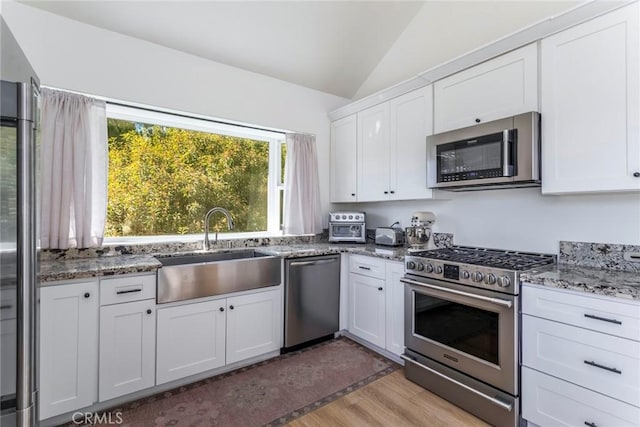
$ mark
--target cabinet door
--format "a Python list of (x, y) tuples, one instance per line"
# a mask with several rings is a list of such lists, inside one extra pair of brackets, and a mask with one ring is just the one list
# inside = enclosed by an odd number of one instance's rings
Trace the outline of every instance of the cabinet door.
[(538, 78), (537, 45), (534, 43), (495, 58), (436, 82), (434, 86), (434, 133), (439, 133), (531, 111), (538, 111)]
[(386, 102), (359, 112), (357, 116), (358, 128), (358, 164), (357, 171), (358, 193), (357, 201), (372, 201), (389, 200), (389, 161), (390, 149), (389, 142), (390, 133), (389, 122), (390, 116), (389, 103)]
[(45, 286), (40, 288), (40, 418), (44, 419), (88, 406), (97, 401), (98, 393), (98, 319), (99, 308), (98, 287), (96, 280), (91, 282)]
[(280, 349), (282, 344), (282, 333), (283, 329), (282, 316), (282, 294), (281, 289), (235, 297), (227, 299), (227, 363), (229, 364)]
[(150, 387), (155, 386), (155, 300), (144, 300), (142, 301), (119, 304), (101, 307), (100, 312), (100, 348), (99, 381), (99, 400), (103, 401)]
[(331, 123), (331, 136), (330, 181), (330, 196), (332, 202), (355, 202), (357, 199), (357, 175), (356, 171), (357, 165), (357, 116), (354, 114)]
[(397, 355), (403, 354), (404, 350), (404, 285), (400, 280), (404, 274), (404, 267), (403, 263), (393, 262), (387, 262), (386, 271), (386, 288), (385, 295), (386, 299), (385, 303), (386, 319), (386, 349)]
[(390, 108), (390, 200), (421, 199), (432, 198), (434, 192), (427, 187), (427, 150), (426, 137), (432, 134), (433, 93), (431, 85), (422, 88), (393, 99), (389, 102)]
[(382, 348), (385, 348), (385, 295), (384, 290), (385, 284), (384, 280), (351, 273), (349, 277), (349, 285), (350, 289), (349, 302), (350, 306), (349, 315), (349, 331), (355, 335), (372, 343)]
[(205, 302), (158, 309), (157, 314), (157, 371), (156, 384), (160, 384), (217, 368), (225, 364), (226, 299)]
[(638, 106), (640, 93), (639, 44), (639, 4), (635, 3), (542, 40), (541, 70), (542, 122), (542, 192), (548, 194), (561, 193), (632, 190), (640, 190), (640, 111)]

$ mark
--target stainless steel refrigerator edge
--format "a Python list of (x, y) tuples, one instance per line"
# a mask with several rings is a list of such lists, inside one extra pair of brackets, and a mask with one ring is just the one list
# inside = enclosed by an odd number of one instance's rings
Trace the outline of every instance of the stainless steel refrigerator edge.
[(285, 319), (284, 346), (285, 350), (313, 340), (331, 335), (339, 330), (340, 280), (340, 255), (330, 255), (326, 256), (308, 257), (285, 260)]
[(0, 271), (2, 302), (1, 306), (9, 313), (6, 319), (2, 315), (2, 350), (1, 377), (11, 379), (2, 383), (2, 410), (0, 417), (0, 425), (31, 426), (37, 424), (37, 397), (38, 393), (36, 369), (37, 349), (37, 309), (36, 204), (36, 131), (38, 112), (39, 80), (4, 20), (0, 18), (1, 65), (0, 70), (0, 113), (2, 124), (2, 151), (2, 178), (0, 196), (1, 229), (0, 256), (2, 261)]

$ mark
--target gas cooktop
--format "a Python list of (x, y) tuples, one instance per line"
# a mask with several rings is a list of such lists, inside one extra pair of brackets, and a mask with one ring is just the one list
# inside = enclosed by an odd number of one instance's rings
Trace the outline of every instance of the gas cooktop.
[(421, 258), (456, 262), (517, 271), (522, 271), (552, 263), (556, 260), (553, 255), (530, 253), (525, 252), (502, 250), (471, 247), (459, 246), (453, 247), (426, 251), (412, 252), (412, 256)]
[(418, 276), (418, 278), (435, 279), (512, 294), (518, 294), (519, 272), (554, 263), (557, 258), (553, 255), (462, 246), (454, 246), (449, 248), (413, 252), (405, 257), (405, 273), (409, 276)]

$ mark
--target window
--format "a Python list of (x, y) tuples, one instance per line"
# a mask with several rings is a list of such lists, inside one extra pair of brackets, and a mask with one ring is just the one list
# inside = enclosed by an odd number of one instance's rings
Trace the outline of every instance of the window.
[[(267, 232), (273, 234), (281, 230), (284, 154), (284, 134), (194, 118), (108, 104), (109, 172), (107, 220), (104, 237), (157, 236), (199, 234), (203, 233), (205, 213), (213, 207), (220, 206), (229, 210), (235, 222), (234, 232)], [(210, 225), (211, 230), (228, 231), (224, 215), (213, 215)]]

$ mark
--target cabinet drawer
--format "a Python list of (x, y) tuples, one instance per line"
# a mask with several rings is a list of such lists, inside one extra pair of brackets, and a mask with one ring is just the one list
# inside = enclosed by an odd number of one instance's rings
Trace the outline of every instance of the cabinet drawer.
[(114, 277), (100, 280), (100, 306), (112, 304), (156, 298), (156, 274), (147, 274), (149, 275), (126, 276)]
[(530, 316), (524, 314), (523, 319), (522, 351), (524, 365), (631, 404), (640, 406), (640, 342), (620, 338)]
[(385, 278), (385, 261), (382, 259), (366, 256), (352, 255), (350, 258), (350, 272), (353, 273), (383, 279)]
[(522, 312), (531, 315), (589, 329), (607, 334), (640, 341), (640, 304), (621, 301), (603, 297), (597, 297), (586, 295), (578, 295), (574, 293), (540, 288), (525, 284), (522, 288)]
[(547, 375), (528, 368), (522, 367), (522, 415), (524, 419), (541, 426), (577, 426), (594, 425), (599, 427), (614, 426), (631, 426), (640, 425), (640, 408), (635, 407)]

